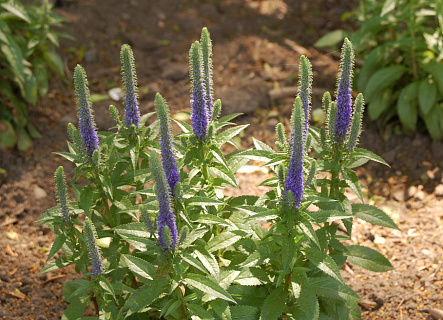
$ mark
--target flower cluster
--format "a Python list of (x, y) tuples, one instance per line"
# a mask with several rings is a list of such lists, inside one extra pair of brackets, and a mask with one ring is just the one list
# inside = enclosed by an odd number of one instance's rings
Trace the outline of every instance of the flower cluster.
[(121, 66), (123, 83), (124, 87), (125, 97), (124, 101), (125, 107), (125, 113), (124, 122), (127, 128), (133, 125), (138, 128), (140, 119), (140, 115), (138, 97), (137, 79), (135, 67), (134, 58), (132, 50), (129, 45), (126, 44), (121, 47)]
[(91, 159), (94, 151), (99, 149), (99, 141), (92, 112), (90, 97), (87, 78), (86, 73), (82, 66), (77, 65), (74, 72), (74, 82), (75, 90), (77, 97), (78, 118), (79, 122), (79, 128), (83, 143), (83, 145), (89, 158)]
[(102, 265), (102, 261), (101, 254), (99, 248), (97, 244), (97, 235), (95, 227), (91, 220), (86, 216), (83, 228), (83, 232), (87, 245), (92, 268), (92, 275), (99, 275), (104, 273)]
[(155, 97), (155, 106), (158, 118), (160, 122), (160, 141), (162, 160), (162, 165), (171, 191), (174, 195), (174, 189), (176, 184), (180, 179), (180, 178), (175, 159), (173, 146), (171, 138), (171, 129), (170, 124), (169, 109), (166, 101), (158, 92)]
[(155, 152), (151, 152), (151, 158), (152, 169), (154, 176), (157, 189), (157, 197), (159, 205), (159, 210), (157, 224), (157, 229), (159, 238), (159, 242), (165, 252), (175, 248), (177, 244), (178, 231), (177, 230), (174, 214), (171, 207), (170, 191), (165, 174)]

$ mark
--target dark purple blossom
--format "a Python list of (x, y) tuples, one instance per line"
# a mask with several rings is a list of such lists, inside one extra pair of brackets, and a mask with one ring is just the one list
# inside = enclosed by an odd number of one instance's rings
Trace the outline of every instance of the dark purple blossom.
[(202, 140), (206, 139), (207, 135), (209, 120), (205, 85), (202, 75), (202, 63), (200, 43), (197, 41), (192, 44), (190, 51), (190, 67), (191, 89), (191, 99), (190, 101), (192, 110), (191, 115), (191, 119), (193, 131), (198, 140)]
[[(292, 119), (293, 128), (291, 132), (289, 151), (290, 151), (290, 161), (287, 174), (284, 193), (285, 199), (291, 206), (300, 207), (304, 189), (304, 174), (303, 170), (305, 133), (305, 126), (304, 113), (301, 98), (297, 97), (294, 104), (294, 109)], [(289, 190), (293, 194), (293, 199), (288, 196)]]
[(80, 65), (77, 65), (74, 72), (74, 80), (75, 90), (77, 97), (77, 104), (79, 124), (79, 129), (87, 155), (90, 159), (94, 151), (99, 149), (99, 141), (92, 113), (88, 83), (85, 71)]
[(86, 216), (83, 228), (83, 232), (87, 245), (92, 268), (92, 274), (95, 275), (102, 274), (104, 273), (101, 260), (101, 255), (97, 243), (97, 236), (95, 228), (91, 220)]
[(176, 184), (180, 179), (179, 173), (177, 167), (175, 158), (173, 152), (173, 146), (171, 137), (171, 133), (169, 113), (169, 109), (167, 104), (164, 98), (158, 93), (157, 93), (155, 97), (155, 106), (157, 113), (158, 118), (160, 122), (160, 141), (162, 160), (162, 164), (170, 189), (174, 196), (174, 189)]
[(137, 79), (135, 67), (134, 58), (132, 50), (129, 45), (126, 44), (121, 47), (121, 66), (123, 82), (124, 86), (125, 98), (125, 110), (124, 123), (128, 129), (131, 125), (135, 125), (138, 129), (140, 119), (140, 115), (138, 98)]
[[(159, 242), (164, 251), (167, 252), (171, 249), (175, 249), (177, 245), (178, 232), (173, 211), (171, 207), (170, 190), (166, 180), (166, 176), (162, 168), (155, 152), (151, 152), (152, 169), (156, 183), (157, 191), (157, 197), (159, 205), (159, 211), (157, 223), (157, 227)], [(169, 228), (170, 235), (170, 239), (165, 239), (165, 227)]]
[(337, 116), (335, 126), (335, 133), (334, 142), (341, 144), (347, 137), (351, 120), (352, 114), (352, 80), (354, 61), (354, 55), (351, 42), (347, 39), (345, 39), (342, 49), (338, 83), (337, 88), (336, 98)]

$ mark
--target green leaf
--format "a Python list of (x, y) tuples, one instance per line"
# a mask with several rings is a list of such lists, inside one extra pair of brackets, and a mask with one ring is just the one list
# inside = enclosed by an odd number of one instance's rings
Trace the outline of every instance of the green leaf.
[(392, 87), (385, 89), (383, 93), (377, 95), (373, 98), (371, 103), (368, 104), (368, 113), (371, 120), (375, 120), (379, 119), (384, 112), (390, 107), (393, 102)]
[(323, 252), (317, 249), (313, 248), (306, 249), (306, 258), (318, 268), (326, 274), (335, 279), (341, 282), (342, 280), (339, 268), (335, 262), (330, 256)]
[(423, 117), (426, 127), (430, 134), (433, 140), (438, 141), (439, 141), (443, 139), (443, 108), (436, 102), (433, 106), (429, 113)]
[(359, 198), (363, 203), (363, 196), (360, 183), (358, 177), (354, 171), (343, 169), (345, 170), (341, 170), (343, 177), (348, 185), (351, 189)]
[(169, 279), (166, 277), (161, 277), (147, 283), (140, 288), (134, 293), (129, 297), (125, 304), (120, 311), (118, 319), (122, 319), (125, 314), (127, 318), (128, 317), (133, 314), (138, 312), (150, 305), (164, 294), (168, 292), (169, 283)]
[(235, 127), (229, 128), (220, 133), (217, 133), (215, 137), (216, 145), (219, 147), (223, 145), (225, 143), (230, 140), (237, 135), (247, 127), (250, 125), (248, 124), (244, 125), (240, 125)]
[(5, 148), (11, 148), (15, 146), (17, 142), (17, 137), (13, 127), (10, 122), (7, 121), (2, 119), (1, 121), (0, 119), (0, 146), (4, 147)]
[(204, 248), (200, 247), (198, 247), (194, 252), (194, 254), (201, 262), (208, 271), (214, 278), (218, 280), (219, 278), (220, 273), (220, 269), (217, 261), (214, 256), (214, 255), (209, 252)]
[(38, 90), (37, 79), (29, 68), (25, 68), (24, 71), (24, 97), (27, 102), (33, 105), (35, 105), (37, 101), (38, 95)]
[(192, 319), (211, 320), (215, 319), (214, 318), (214, 316), (203, 308), (201, 305), (191, 303), (187, 303), (186, 306), (188, 310), (192, 316), (191, 317)]
[(115, 292), (113, 287), (112, 285), (106, 277), (102, 277), (99, 282), (100, 287), (101, 287), (107, 292), (113, 296), (114, 300), (116, 300)]
[(185, 200), (185, 204), (188, 206), (194, 205), (199, 206), (211, 206), (226, 205), (226, 203), (210, 198), (206, 197), (194, 196), (193, 197), (186, 199)]
[(352, 211), (355, 217), (356, 217), (373, 224), (390, 228), (400, 230), (397, 226), (387, 214), (381, 210), (374, 206), (366, 204), (352, 204)]
[(432, 75), (433, 80), (435, 81), (438, 87), (438, 91), (443, 94), (443, 68), (442, 64), (438, 62), (434, 59), (433, 59), (426, 63), (421, 66), (428, 72), (428, 73)]
[(25, 128), (21, 127), (17, 127), (16, 130), (17, 138), (18, 136), (17, 143), (17, 148), (21, 151), (25, 151), (31, 147), (32, 147), (33, 143), (32, 140), (27, 132)]
[(390, 167), (388, 163), (383, 160), (382, 158), (368, 150), (361, 148), (356, 148), (350, 157), (354, 159), (362, 158), (374, 161), (385, 165), (389, 167)]
[(196, 268), (202, 272), (208, 275), (210, 274), (200, 261), (195, 258), (189, 254), (187, 253), (182, 253), (181, 258), (187, 263), (191, 266), (195, 267)]
[(384, 51), (382, 47), (376, 47), (369, 53), (364, 62), (364, 64), (359, 73), (357, 81), (357, 86), (360, 92), (364, 92), (366, 88), (368, 82), (372, 75), (377, 71), (383, 66), (384, 58)]
[(77, 320), (83, 315), (84, 311), (85, 310), (89, 300), (89, 297), (85, 297), (81, 299), (80, 298), (76, 299), (74, 299), (66, 309), (63, 314), (61, 318), (61, 320)]
[(383, 5), (380, 16), (383, 16), (391, 12), (395, 9), (396, 3), (397, 0), (386, 0)]
[(398, 99), (397, 108), (397, 112), (400, 120), (406, 132), (411, 133), (416, 132), (416, 126), (418, 118), (417, 105), (416, 101), (418, 92), (419, 82), (413, 82), (407, 86), (401, 91)]
[(398, 80), (399, 80), (406, 70), (405, 66), (399, 65), (392, 65), (394, 66), (389, 66), (378, 71), (373, 74), (369, 80), (364, 92), (365, 99), (368, 104), (374, 97), (382, 92), (387, 88), (391, 86)]
[(314, 288), (310, 287), (307, 283), (302, 284), (300, 293), (297, 301), (300, 306), (300, 309), (307, 315), (307, 319), (317, 320), (319, 317), (319, 304), (317, 296), (314, 291)]
[(238, 284), (245, 286), (258, 286), (264, 284), (269, 283), (269, 277), (266, 271), (260, 268), (256, 268), (252, 267), (253, 268), (242, 268), (242, 270), (237, 276), (234, 281), (237, 285)]
[(236, 301), (240, 305), (246, 305), (255, 307), (262, 308), (265, 300), (269, 293), (268, 289), (264, 286), (248, 286), (234, 285), (229, 287), (228, 291), (231, 295)]
[(368, 247), (357, 245), (346, 246), (346, 251), (345, 253), (351, 263), (355, 264), (368, 270), (376, 272), (385, 272), (393, 269), (393, 267), (387, 258), (383, 255), (377, 251)]
[(73, 263), (73, 262), (70, 258), (66, 257), (62, 257), (51, 261), (44, 266), (40, 272), (40, 273), (44, 273), (52, 271), (63, 268)]
[(208, 242), (206, 246), (209, 252), (214, 252), (219, 250), (224, 249), (232, 245), (242, 238), (242, 236), (233, 233), (229, 231), (226, 231), (216, 236), (210, 240)]
[(327, 276), (322, 276), (308, 279), (308, 286), (312, 288), (317, 296), (328, 298), (338, 299), (351, 302), (360, 300), (360, 298), (352, 289), (335, 279)]
[(229, 293), (212, 280), (204, 276), (198, 274), (188, 273), (186, 278), (184, 279), (185, 283), (197, 289), (214, 297), (231, 302), (236, 303)]
[(15, 16), (30, 24), (31, 24), (31, 21), (28, 14), (26, 10), (20, 3), (12, 2), (14, 5), (7, 3), (2, 3), (1, 6), (6, 10)]
[(139, 277), (144, 283), (148, 282), (144, 280), (153, 280), (155, 276), (155, 272), (151, 264), (145, 260), (142, 259), (131, 255), (121, 255), (122, 258), (128, 268)]
[(335, 46), (345, 39), (348, 33), (347, 31), (341, 29), (337, 29), (324, 35), (314, 43), (314, 47), (322, 48), (325, 47), (331, 47)]
[(66, 236), (63, 234), (59, 235), (58, 235), (52, 246), (47, 259), (46, 261), (48, 261), (53, 255), (59, 251), (65, 242), (66, 240)]
[(259, 317), (259, 312), (258, 308), (252, 306), (244, 305), (240, 305), (238, 306), (234, 306), (230, 307), (232, 318), (234, 320), (257, 320)]
[(273, 290), (265, 300), (261, 310), (261, 320), (277, 320), (282, 314), (286, 307), (287, 293), (283, 288), (280, 287)]
[(428, 78), (421, 80), (419, 87), (418, 93), (418, 97), (420, 109), (423, 113), (425, 115), (427, 115), (432, 108), (436, 101), (437, 97), (437, 86), (435, 82), (430, 82)]
[(315, 221), (317, 223), (323, 223), (327, 222), (330, 223), (339, 220), (341, 220), (349, 218), (353, 218), (354, 216), (345, 212), (341, 211), (333, 210), (321, 210), (317, 211), (311, 212), (307, 212)]
[(65, 77), (64, 66), (63, 62), (61, 58), (55, 51), (51, 50), (45, 50), (43, 53), (43, 57), (48, 66), (57, 74), (61, 77), (63, 78)]

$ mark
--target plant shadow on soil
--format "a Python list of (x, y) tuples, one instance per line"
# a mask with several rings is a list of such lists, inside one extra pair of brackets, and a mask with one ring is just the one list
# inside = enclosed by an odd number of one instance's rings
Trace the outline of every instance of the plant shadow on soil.
[[(199, 38), (202, 27), (208, 27), (214, 46), (214, 73), (215, 97), (222, 99), (225, 113), (245, 112), (238, 121), (249, 124), (242, 141), (242, 149), (251, 146), (252, 136), (273, 146), (275, 139), (274, 128), (279, 120), (288, 125), (294, 97), (290, 95), (270, 102), (268, 93), (271, 89), (296, 86), (299, 58), (302, 53), (312, 61), (314, 72), (314, 87), (334, 92), (335, 79), (338, 66), (336, 55), (318, 51), (312, 47), (313, 42), (329, 31), (343, 27), (352, 30), (352, 26), (341, 23), (340, 16), (355, 5), (351, 0), (308, 1), (286, 0), (224, 0), (106, 1), (106, 10), (100, 0), (61, 1), (57, 11), (69, 20), (64, 31), (74, 36), (75, 40), (62, 40), (60, 50), (69, 74), (79, 62), (85, 67), (93, 94), (106, 94), (108, 90), (120, 85), (119, 52), (122, 43), (129, 43), (134, 50), (140, 89), (141, 113), (154, 111), (154, 94), (159, 91), (167, 100), (173, 113), (189, 108), (188, 51), (191, 43)], [(431, 141), (428, 136), (402, 137), (393, 135), (383, 140), (374, 124), (368, 123), (365, 128), (360, 145), (386, 158), (391, 168), (370, 162), (357, 172), (367, 188), (365, 201), (386, 210), (403, 232), (394, 231), (356, 221), (352, 242), (377, 248), (391, 260), (396, 270), (385, 273), (368, 272), (352, 265), (346, 265), (342, 272), (344, 280), (363, 298), (363, 319), (431, 319), (428, 309), (442, 307), (443, 270), (441, 258), (443, 254), (443, 144)], [(51, 152), (66, 150), (66, 127), (69, 122), (76, 123), (76, 110), (72, 86), (67, 88), (60, 79), (53, 79), (48, 96), (30, 110), (30, 120), (42, 131), (43, 139), (36, 140), (33, 149), (20, 153), (15, 150), (0, 150), (0, 167), (7, 169), (7, 176), (0, 177), (0, 319), (59, 319), (67, 306), (61, 295), (63, 283), (77, 277), (72, 268), (39, 274), (55, 236), (46, 226), (38, 226), (35, 221), (44, 211), (55, 205), (53, 179), (54, 170), (62, 164), (69, 173), (73, 166)], [(95, 115), (99, 130), (106, 130), (113, 125), (107, 109), (110, 104), (121, 106), (120, 102), (105, 100), (94, 104)], [(238, 174), (242, 190), (228, 192), (263, 193), (262, 189), (255, 187), (265, 178), (266, 173)], [(321, 95), (313, 95), (313, 108), (320, 107)]]

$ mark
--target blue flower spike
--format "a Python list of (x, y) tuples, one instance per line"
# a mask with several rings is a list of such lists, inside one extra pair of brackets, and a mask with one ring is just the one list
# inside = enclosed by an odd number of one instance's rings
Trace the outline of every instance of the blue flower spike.
[(97, 235), (95, 227), (90, 219), (86, 216), (83, 228), (83, 233), (85, 237), (86, 243), (87, 241), (88, 250), (92, 268), (92, 275), (99, 275), (104, 273), (102, 265), (102, 261), (101, 254), (99, 248), (97, 244)]
[(99, 140), (92, 112), (88, 82), (85, 70), (79, 65), (77, 65), (74, 72), (74, 81), (75, 91), (77, 98), (77, 105), (79, 124), (79, 129), (86, 152), (90, 160), (94, 151), (95, 150), (99, 150)]
[(160, 141), (162, 160), (162, 165), (172, 194), (174, 195), (174, 191), (176, 183), (180, 180), (179, 172), (178, 171), (175, 157), (174, 156), (174, 152), (172, 140), (170, 120), (170, 113), (169, 108), (165, 99), (158, 92), (155, 97), (155, 106), (158, 118), (160, 122)]
[(174, 214), (171, 205), (171, 192), (164, 172), (156, 153), (153, 151), (150, 156), (151, 160), (152, 168), (156, 184), (157, 193), (157, 197), (159, 205), (159, 211), (157, 223), (157, 229), (159, 242), (164, 251), (167, 252), (176, 248), (178, 235)]
[(207, 138), (207, 134), (209, 121), (209, 116), (207, 107), (206, 90), (203, 78), (202, 61), (202, 56), (200, 44), (197, 40), (192, 45), (190, 49), (190, 67), (191, 89), (191, 119), (193, 132), (197, 139), (204, 140)]
[(287, 175), (285, 183), (285, 189), (284, 193), (285, 199), (291, 207), (300, 208), (304, 190), (304, 175), (303, 171), (304, 153), (304, 147), (306, 132), (303, 104), (301, 98), (302, 97), (297, 97), (295, 101), (291, 120), (292, 128), (289, 147), (290, 155), (290, 161)]
[(346, 38), (342, 47), (341, 56), (341, 60), (337, 85), (336, 99), (337, 115), (335, 126), (335, 131), (334, 142), (342, 145), (349, 133), (349, 129), (352, 115), (352, 82), (354, 62), (354, 51), (351, 42)]
[(364, 99), (362, 94), (360, 93), (357, 97), (354, 104), (354, 112), (352, 120), (348, 143), (347, 148), (349, 152), (353, 152), (355, 148), (358, 143), (359, 138), (362, 131), (362, 124), (364, 108)]
[(136, 75), (135, 62), (132, 49), (128, 44), (124, 44), (121, 49), (121, 65), (122, 79), (124, 88), (125, 96), (124, 102), (125, 108), (124, 123), (128, 129), (133, 125), (138, 128), (139, 127), (140, 115), (138, 97), (137, 77)]

